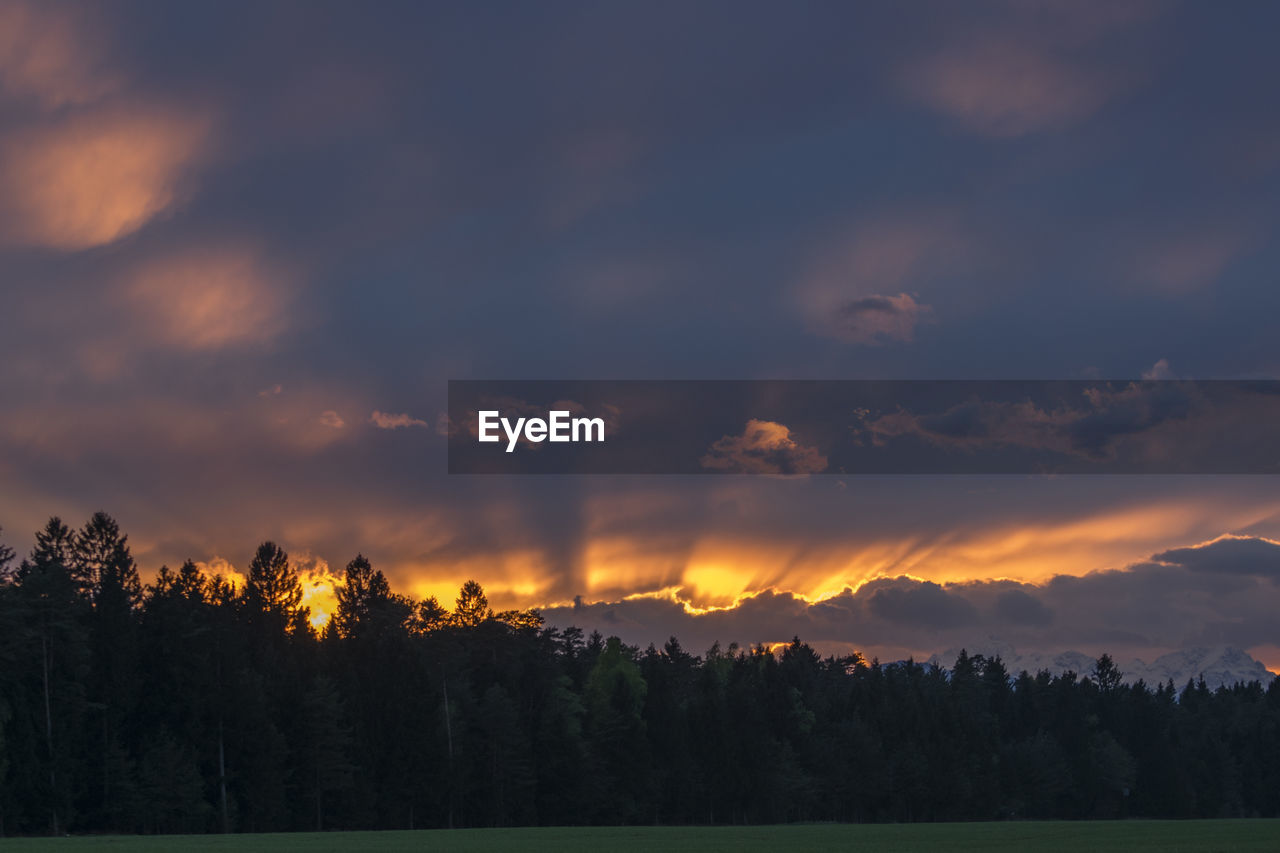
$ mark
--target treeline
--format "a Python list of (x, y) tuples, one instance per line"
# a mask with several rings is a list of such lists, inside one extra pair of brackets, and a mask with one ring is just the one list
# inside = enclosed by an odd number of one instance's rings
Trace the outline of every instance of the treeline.
[(655, 823), (718, 823), (1280, 815), (1280, 681), (1209, 690), (1201, 683), (1127, 686), (1105, 655), (1089, 675), (1010, 674), (999, 660), (962, 654), (949, 673), (914, 663), (870, 665), (857, 655), (822, 658), (798, 639), (781, 650), (718, 648), (693, 656), (675, 641), (641, 650), (573, 628), (546, 628), (536, 611), (492, 612), (479, 585), (468, 581), (450, 612), (433, 599), (418, 602), (392, 592), (384, 576), (360, 556), (347, 565), (337, 611), (319, 634), (310, 626), (298, 576), (286, 553), (270, 542), (259, 546), (241, 588), (187, 563), (144, 586), (116, 522), (100, 513), (76, 532), (52, 518), (25, 560), (0, 547), (0, 827), (5, 833), (274, 831), (291, 829)]

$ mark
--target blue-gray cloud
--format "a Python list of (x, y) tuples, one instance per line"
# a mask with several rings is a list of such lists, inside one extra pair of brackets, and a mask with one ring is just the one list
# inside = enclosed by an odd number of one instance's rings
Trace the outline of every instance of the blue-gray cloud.
[(1195, 572), (1223, 574), (1249, 575), (1266, 578), (1280, 578), (1280, 543), (1266, 538), (1230, 536), (1218, 539), (1201, 545), (1172, 549), (1153, 555), (1152, 559), (1157, 562), (1181, 566)]

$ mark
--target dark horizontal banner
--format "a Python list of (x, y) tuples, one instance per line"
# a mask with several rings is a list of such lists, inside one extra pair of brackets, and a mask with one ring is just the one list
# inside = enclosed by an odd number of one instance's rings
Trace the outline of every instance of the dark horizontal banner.
[(449, 382), (449, 473), (457, 474), (763, 474), (774, 475), (945, 474), (1280, 474), (1280, 381), (636, 381), (451, 381)]

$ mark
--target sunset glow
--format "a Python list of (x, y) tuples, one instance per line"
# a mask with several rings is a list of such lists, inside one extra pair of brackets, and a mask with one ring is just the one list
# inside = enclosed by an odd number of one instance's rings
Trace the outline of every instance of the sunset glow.
[[(1250, 378), (1275, 376), (1273, 254), (1275, 135), (1239, 84), (1247, 48), (1201, 43), (1203, 10), (1135, 6), (1087, 20), (1069, 9), (1007, 10), (984, 26), (962, 26), (951, 10), (927, 33), (885, 9), (868, 14), (897, 37), (812, 51), (811, 32), (765, 27), (726, 55), (727, 66), (659, 64), (645, 50), (599, 50), (544, 64), (559, 48), (525, 46), (485, 63), (461, 50), (424, 65), (422, 44), (395, 34), (437, 31), (424, 9), (399, 26), (333, 20), (282, 42), (271, 35), (160, 51), (168, 16), (144, 23), (124, 7), (57, 7), (16, 1), (0, 5), (0, 251), (6, 258), (0, 457), (3, 535), (24, 555), (47, 518), (110, 511), (127, 531), (144, 580), (189, 559), (242, 587), (257, 543), (274, 540), (292, 556), (315, 627), (331, 619), (344, 566), (362, 553), (401, 595), (451, 605), (465, 580), (480, 581), (494, 609), (543, 608), (556, 623), (578, 622), (642, 645), (684, 630), (703, 641), (782, 642), (803, 628), (825, 642), (932, 652), (996, 637), (1030, 650), (1152, 651), (1225, 644), (1251, 650), (1276, 669), (1278, 639), (1261, 614), (1276, 598), (1266, 554), (1280, 536), (1280, 501), (1266, 476), (869, 476), (829, 469), (832, 436), (879, 442), (911, 421), (887, 402), (875, 432), (855, 410), (807, 432), (778, 411), (728, 421), (697, 455), (702, 473), (748, 471), (749, 476), (447, 476), (447, 381), (501, 378), (948, 379)], [(606, 443), (646, 426), (644, 404), (607, 411)], [(1096, 427), (1102, 415), (1088, 408), (1064, 430)], [(443, 96), (445, 81), (470, 81), (467, 95)], [(1198, 108), (1213, 110), (1213, 122), (1187, 123)]]

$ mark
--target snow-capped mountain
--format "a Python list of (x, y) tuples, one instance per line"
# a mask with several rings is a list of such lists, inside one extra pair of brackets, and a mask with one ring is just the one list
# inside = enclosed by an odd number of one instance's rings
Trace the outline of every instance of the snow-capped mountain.
[[(1186, 649), (1167, 653), (1148, 663), (1138, 658), (1116, 662), (1126, 683), (1142, 680), (1152, 688), (1171, 679), (1180, 691), (1189, 680), (1198, 680), (1202, 675), (1210, 690), (1222, 685), (1230, 686), (1238, 682), (1260, 681), (1265, 687), (1277, 676), (1247, 653), (1235, 647), (1220, 645)], [(969, 655), (999, 656), (1012, 676), (1024, 670), (1034, 674), (1044, 669), (1055, 675), (1071, 670), (1085, 677), (1093, 670), (1095, 657), (1074, 651), (1056, 653), (1034, 652), (1019, 654), (1011, 645), (994, 640), (968, 648)], [(929, 658), (929, 664), (949, 668), (954, 664), (960, 649), (950, 649)]]

